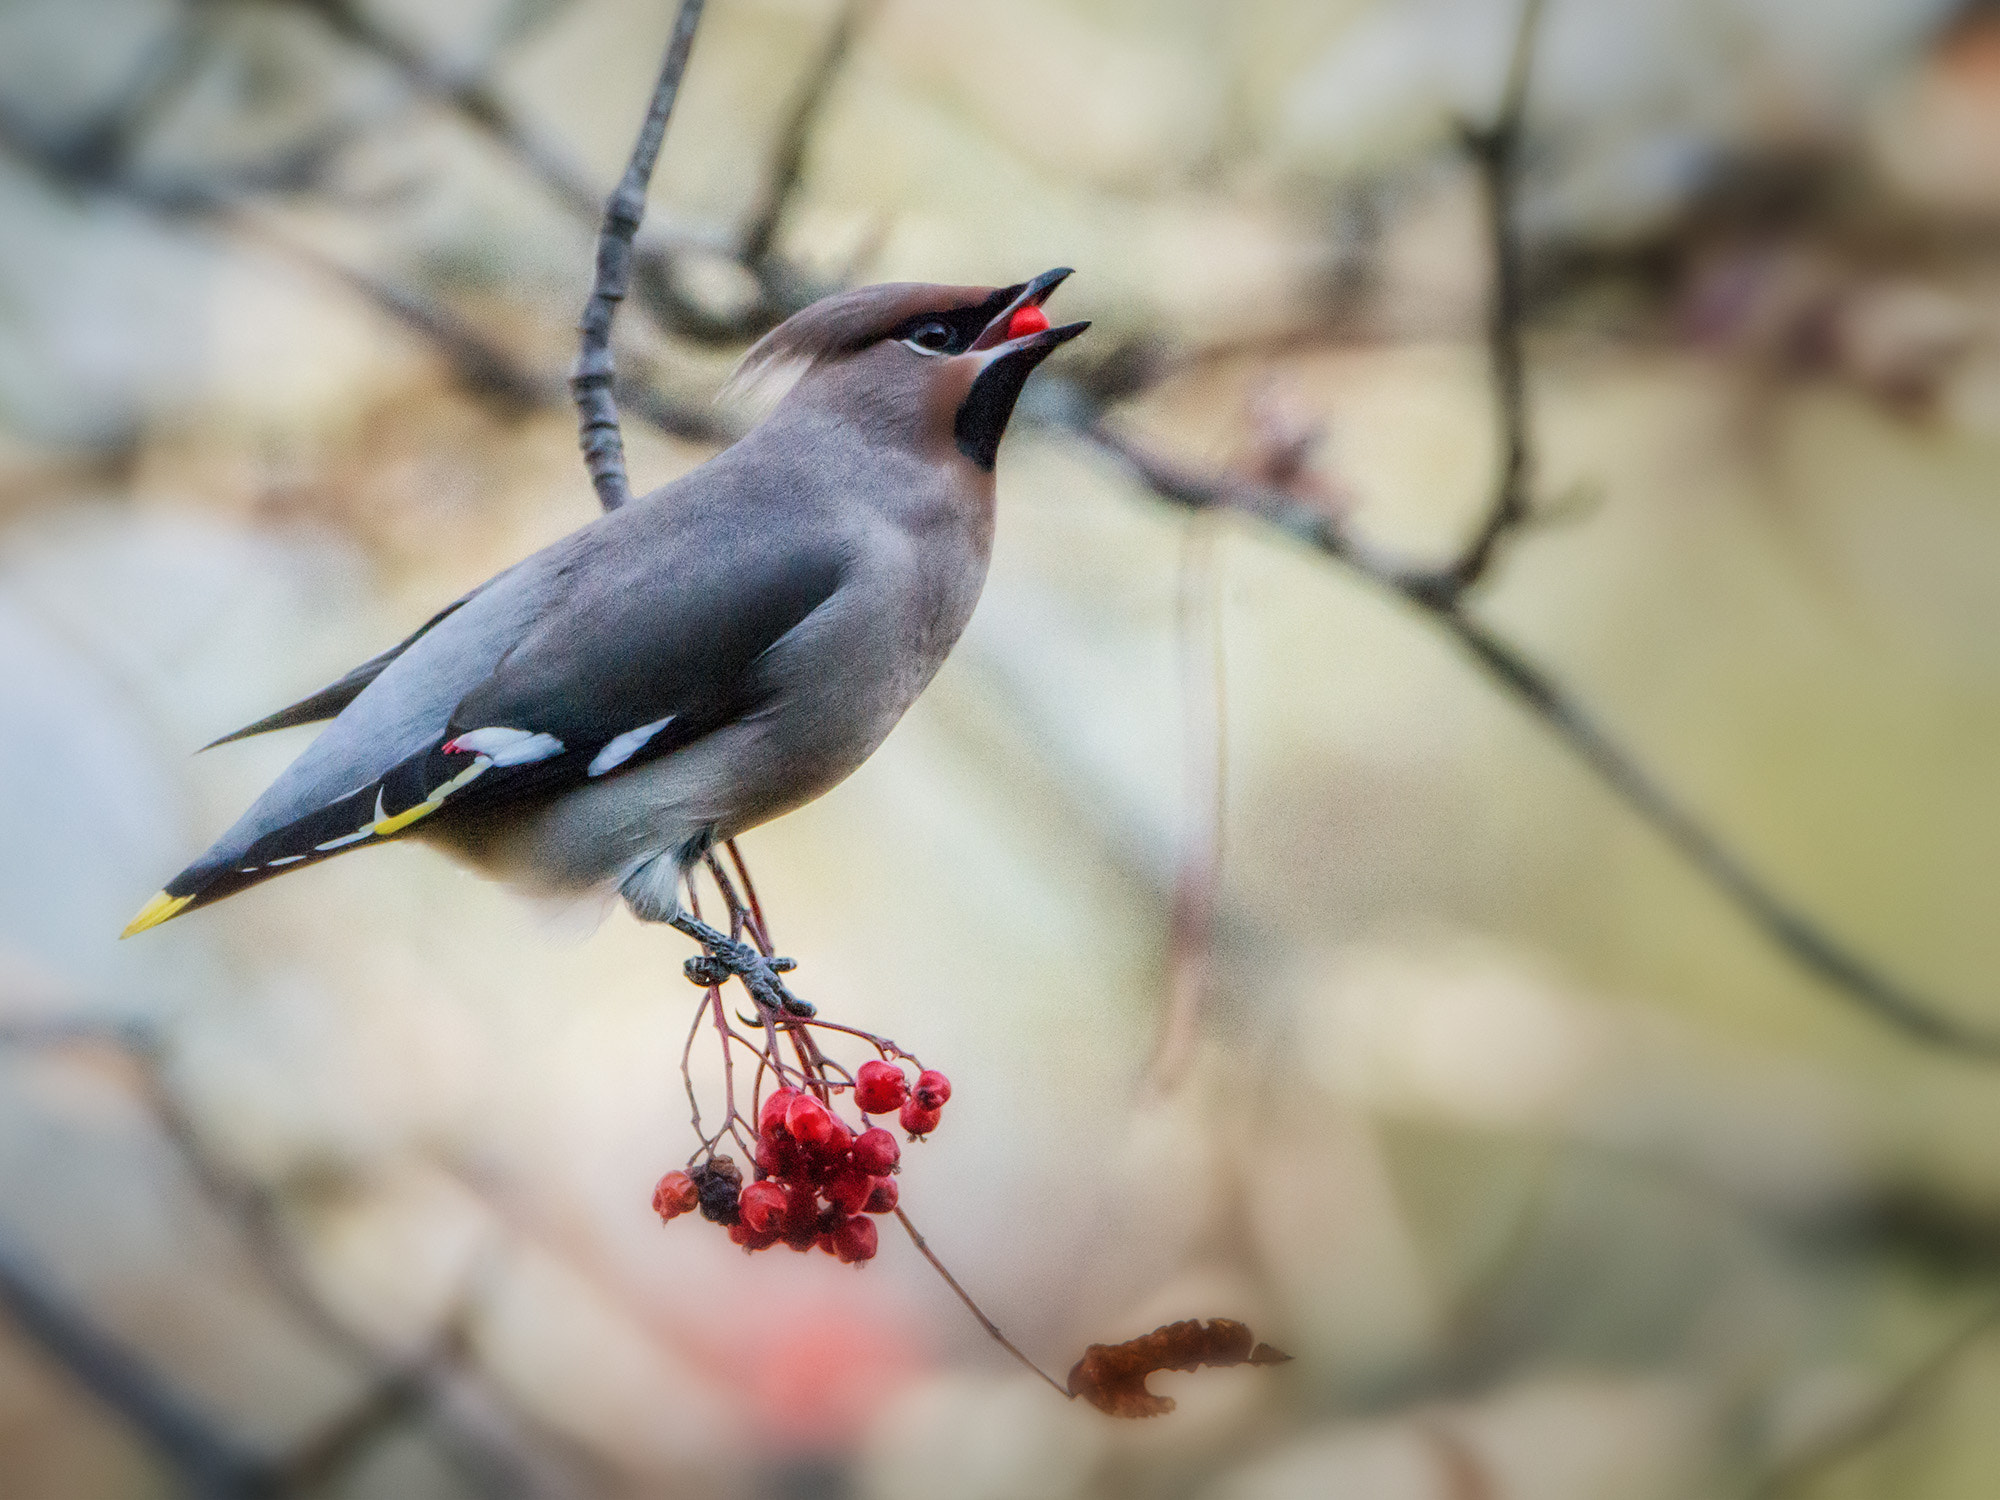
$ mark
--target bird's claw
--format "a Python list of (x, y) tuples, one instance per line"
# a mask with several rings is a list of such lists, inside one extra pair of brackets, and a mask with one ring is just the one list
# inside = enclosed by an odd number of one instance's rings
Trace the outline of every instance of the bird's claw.
[(720, 959), (707, 952), (689, 957), (684, 964), (684, 973), (690, 982), (700, 988), (716, 987), (726, 982), (733, 975), (730, 967)]
[(737, 940), (683, 913), (671, 921), (675, 927), (702, 944), (705, 951), (686, 960), (683, 971), (691, 982), (702, 988), (717, 986), (733, 976), (741, 979), (760, 1007), (806, 1018), (816, 1014), (814, 1007), (792, 994), (778, 976), (796, 969), (796, 961), (781, 957), (767, 957), (750, 945)]

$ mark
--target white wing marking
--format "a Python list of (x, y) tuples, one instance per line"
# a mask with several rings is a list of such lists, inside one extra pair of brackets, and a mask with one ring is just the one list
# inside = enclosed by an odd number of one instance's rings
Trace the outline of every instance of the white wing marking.
[(587, 767), (587, 775), (594, 778), (606, 774), (627, 762), (659, 732), (671, 722), (674, 716), (669, 716), (620, 734), (604, 745)]
[(458, 736), (443, 747), (446, 753), (474, 753), (488, 757), (493, 766), (504, 767), (530, 763), (561, 754), (565, 747), (561, 740), (549, 734), (516, 728), (494, 726), (475, 729)]

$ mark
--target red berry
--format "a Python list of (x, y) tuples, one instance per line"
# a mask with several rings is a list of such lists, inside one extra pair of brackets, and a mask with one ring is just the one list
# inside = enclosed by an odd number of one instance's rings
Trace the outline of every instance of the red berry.
[(653, 1208), (663, 1221), (669, 1221), (698, 1207), (700, 1202), (699, 1192), (691, 1177), (686, 1172), (677, 1170), (665, 1174), (657, 1185), (653, 1200)]
[(854, 1135), (843, 1123), (829, 1116), (831, 1120), (831, 1130), (826, 1140), (813, 1149), (813, 1153), (820, 1161), (831, 1164), (838, 1164), (847, 1156), (854, 1142)]
[(759, 1112), (758, 1129), (760, 1136), (784, 1131), (786, 1115), (790, 1105), (802, 1096), (799, 1090), (786, 1087), (776, 1091), (765, 1100)]
[(853, 1146), (852, 1161), (856, 1169), (871, 1176), (880, 1176), (894, 1169), (900, 1157), (900, 1147), (894, 1136), (885, 1129), (875, 1126), (857, 1138)]
[(777, 1242), (778, 1236), (772, 1233), (754, 1231), (741, 1221), (729, 1228), (730, 1241), (752, 1252), (765, 1249)]
[(787, 1210), (787, 1195), (783, 1187), (773, 1181), (760, 1181), (752, 1184), (744, 1189), (739, 1199), (740, 1222), (754, 1232), (760, 1234), (774, 1232), (780, 1227)]
[(809, 1236), (819, 1228), (820, 1213), (817, 1192), (810, 1185), (798, 1184), (788, 1190), (784, 1214), (779, 1229), (789, 1241), (801, 1233)]
[(899, 1197), (899, 1188), (893, 1177), (879, 1176), (872, 1179), (870, 1193), (861, 1210), (867, 1214), (885, 1214), (895, 1210)]
[(839, 1173), (830, 1179), (822, 1190), (825, 1197), (839, 1213), (845, 1216), (860, 1212), (871, 1193), (873, 1180), (869, 1174), (851, 1169)]
[(786, 1130), (799, 1143), (810, 1148), (822, 1147), (831, 1140), (837, 1123), (820, 1102), (812, 1096), (801, 1094), (791, 1100), (786, 1110), (784, 1118)]
[(859, 1263), (874, 1258), (878, 1248), (878, 1232), (875, 1223), (866, 1217), (856, 1215), (848, 1218), (833, 1230), (831, 1236), (833, 1253), (844, 1263)]
[(856, 1106), (863, 1112), (869, 1114), (891, 1113), (899, 1109), (907, 1096), (908, 1087), (901, 1068), (880, 1059), (863, 1063), (857, 1071), (854, 1095)]
[(760, 1133), (757, 1139), (754, 1161), (756, 1166), (768, 1175), (780, 1178), (790, 1176), (797, 1164), (799, 1153), (788, 1137), (772, 1133)]
[(941, 1114), (940, 1110), (924, 1108), (919, 1099), (914, 1096), (903, 1105), (898, 1117), (903, 1128), (913, 1137), (925, 1136), (937, 1127)]
[(1010, 340), (1046, 330), (1050, 325), (1045, 312), (1039, 306), (1027, 305), (1016, 310), (1009, 321), (1007, 332)]
[(926, 1070), (920, 1074), (911, 1096), (927, 1110), (939, 1112), (951, 1096), (951, 1085), (946, 1076), (937, 1070)]

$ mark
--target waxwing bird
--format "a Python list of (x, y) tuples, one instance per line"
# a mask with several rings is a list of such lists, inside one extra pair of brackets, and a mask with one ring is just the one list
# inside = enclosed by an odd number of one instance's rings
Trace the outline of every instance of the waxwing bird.
[(333, 721), (224, 835), (138, 912), (125, 936), (329, 856), (407, 835), (423, 839), (524, 890), (561, 897), (619, 892), (639, 918), (687, 923), (678, 896), (686, 872), (712, 846), (819, 796), (860, 766), (928, 683), (963, 630), (984, 584), (993, 530), (995, 452), (1029, 372), (1087, 323), (1050, 327), (1041, 305), (1069, 271), (1060, 268), (1007, 289), (888, 283), (826, 297), (779, 325), (744, 357), (746, 372), (798, 363), (805, 371), (763, 422), (713, 460), (643, 499), (601, 516), (449, 604), (414, 634), (320, 691), (215, 743), (324, 719)]

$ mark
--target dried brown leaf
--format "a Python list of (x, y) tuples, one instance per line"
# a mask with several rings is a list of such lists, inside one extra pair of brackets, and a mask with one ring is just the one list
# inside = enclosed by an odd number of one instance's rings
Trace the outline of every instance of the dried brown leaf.
[(1201, 1366), (1269, 1365), (1286, 1362), (1292, 1357), (1256, 1340), (1248, 1327), (1240, 1322), (1219, 1318), (1207, 1321), (1185, 1320), (1159, 1327), (1151, 1333), (1116, 1345), (1091, 1344), (1069, 1373), (1067, 1390), (1114, 1417), (1139, 1418), (1165, 1414), (1175, 1408), (1174, 1400), (1155, 1395), (1146, 1388), (1146, 1377), (1158, 1370), (1192, 1371)]

